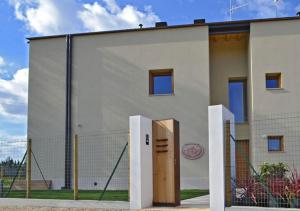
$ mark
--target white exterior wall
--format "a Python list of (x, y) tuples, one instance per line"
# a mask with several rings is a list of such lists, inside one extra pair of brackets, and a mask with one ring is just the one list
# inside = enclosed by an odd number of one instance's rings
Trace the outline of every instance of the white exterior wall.
[[(180, 121), (181, 146), (187, 143), (197, 143), (202, 145), (207, 153), (200, 159), (192, 161), (181, 157), (181, 183), (183, 188), (208, 188), (208, 144), (207, 107), (210, 103), (209, 81), (219, 77), (223, 80), (228, 73), (238, 77), (247, 75), (245, 68), (249, 68), (248, 76), (249, 96), (249, 120), (268, 118), (264, 114), (300, 112), (300, 89), (298, 83), (300, 76), (300, 20), (295, 20), (251, 23), (251, 30), (249, 42), (249, 53), (247, 62), (247, 45), (236, 44), (235, 51), (228, 55), (227, 49), (217, 49), (224, 60), (220, 62), (214, 61), (215, 70), (210, 77), (208, 27), (206, 26), (131, 32), (113, 33), (77, 36), (73, 37), (73, 90), (72, 109), (73, 131), (83, 137), (92, 133), (127, 133), (129, 129), (128, 116), (139, 114), (155, 119), (175, 118)], [(58, 188), (63, 185), (64, 173), (64, 159), (66, 55), (65, 37), (36, 40), (31, 40), (30, 49), (28, 136), (32, 138), (33, 149), (45, 174), (51, 179), (58, 181), (54, 186)], [(267, 153), (267, 143), (263, 135), (284, 135), (291, 138), (297, 131), (272, 130), (267, 128), (262, 132), (256, 133), (257, 129), (250, 125), (250, 154), (258, 166), (263, 161), (277, 162), (281, 160), (289, 160), (298, 154), (299, 149), (290, 143), (296, 143), (297, 135), (292, 139), (285, 138), (285, 152), (273, 154)], [(174, 68), (175, 96), (149, 96), (149, 69)], [(265, 90), (265, 73), (282, 72), (283, 90)], [(82, 153), (86, 160), (102, 160), (100, 153), (93, 157), (91, 150), (97, 151), (103, 147), (96, 144), (92, 147), (86, 147)], [(226, 86), (215, 86), (221, 90), (211, 102), (227, 104)], [(248, 138), (247, 128), (237, 132), (238, 138)], [(239, 63), (229, 68), (227, 58), (234, 60), (239, 55)], [(275, 127), (288, 128), (287, 122), (277, 121)], [(42, 179), (37, 171), (33, 169), (33, 179)], [(119, 152), (128, 139), (121, 137), (122, 143), (118, 148)], [(218, 67), (221, 71), (224, 66), (226, 74), (218, 75)], [(94, 177), (87, 182), (91, 185), (98, 177)], [(94, 175), (99, 175), (98, 169), (92, 171)], [(108, 149), (105, 158), (111, 159)], [(86, 180), (79, 180), (80, 184), (86, 184)], [(296, 159), (296, 164), (300, 166), (300, 159)], [(83, 159), (81, 165), (88, 167)], [(115, 148), (116, 144), (112, 144), (110, 148)], [(81, 170), (81, 174), (90, 172)], [(121, 180), (116, 184), (124, 184)]]
[[(199, 160), (188, 160), (181, 156), (181, 180), (182, 188), (208, 188), (208, 144), (207, 107), (209, 103), (209, 43), (207, 26), (200, 26), (175, 29), (169, 29), (88, 35), (73, 37), (72, 125), (73, 133), (79, 134), (79, 157), (79, 185), (89, 188), (100, 188), (93, 186), (94, 182), (101, 184), (106, 182), (106, 178), (99, 178), (98, 175), (108, 175), (115, 164), (116, 154), (121, 151), (127, 139), (122, 136), (119, 147), (115, 142), (119, 141), (112, 136), (113, 144), (105, 144), (105, 148), (100, 143), (100, 138), (91, 138), (90, 134), (113, 134), (120, 133), (125, 134), (129, 132), (128, 116), (140, 114), (153, 119), (161, 119), (176, 118), (180, 123), (181, 146), (187, 143), (194, 143), (201, 144), (205, 149), (205, 155)], [(65, 38), (50, 38), (31, 41), (29, 105), (29, 135), (37, 135), (44, 139), (50, 135), (49, 140), (33, 142), (33, 146), (37, 151), (44, 152), (44, 159), (48, 161), (48, 165), (44, 165), (52, 179), (58, 177), (64, 180), (64, 156), (56, 156), (57, 152), (64, 155), (65, 105), (66, 47)], [(149, 69), (174, 68), (174, 84), (175, 94), (171, 96), (149, 96)], [(124, 177), (125, 169), (123, 173), (117, 171), (114, 177), (116, 185), (127, 190), (128, 178)], [(103, 154), (109, 163), (89, 162), (103, 160)], [(53, 145), (50, 139), (56, 140), (59, 144)], [(120, 162), (129, 162), (125, 154), (125, 159)], [(43, 82), (37, 85), (35, 81)], [(106, 153), (100, 153), (104, 148)], [(107, 138), (107, 143), (111, 140)]]
[[(28, 137), (32, 139), (32, 150), (35, 155), (40, 166), (46, 178), (52, 180), (55, 188), (61, 188), (64, 184), (64, 169), (65, 123), (65, 92), (66, 88), (65, 84), (66, 78), (66, 49), (65, 38), (56, 38), (58, 39), (39, 40), (31, 41), (30, 45), (29, 80), (29, 92), (28, 100), (29, 104), (28, 109)], [(32, 164), (32, 180), (43, 180), (34, 161)]]
[[(159, 119), (176, 118), (180, 123), (181, 146), (187, 143), (199, 143), (205, 148), (206, 153), (201, 159), (192, 161), (181, 157), (181, 180), (183, 188), (208, 188), (208, 141), (207, 108), (209, 104), (209, 66), (208, 27), (204, 27), (119, 33), (79, 36), (73, 37), (73, 66), (74, 86), (73, 95), (74, 131), (81, 135), (93, 133), (112, 133), (116, 131), (129, 131), (128, 120), (129, 116), (140, 114), (155, 120)], [(174, 68), (174, 86), (175, 92), (174, 96), (149, 96), (149, 69)], [(80, 124), (80, 128), (75, 127)]]
[[(300, 73), (299, 69), (300, 65), (300, 20), (291, 20), (288, 21), (252, 23), (250, 37), (250, 59), (251, 91), (252, 93), (251, 106), (253, 122), (251, 130), (252, 142), (252, 157), (255, 165), (258, 166), (265, 162), (273, 163), (280, 162), (288, 163), (290, 167), (294, 166), (300, 169), (299, 145), (300, 127), (299, 128), (300, 117), (294, 118), (299, 115), (300, 107), (300, 88), (299, 83)], [(269, 153), (267, 147), (267, 135), (284, 135), (284, 152), (280, 153)], [(283, 89), (275, 90), (266, 90), (265, 85), (265, 73), (281, 72)]]

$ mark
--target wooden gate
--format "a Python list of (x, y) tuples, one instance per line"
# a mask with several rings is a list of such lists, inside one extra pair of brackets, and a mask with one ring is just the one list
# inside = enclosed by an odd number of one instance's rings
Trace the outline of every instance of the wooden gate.
[(178, 206), (180, 203), (180, 167), (179, 144), (179, 122), (173, 119), (168, 120), (163, 120), (153, 121), (153, 205), (158, 206)]
[(249, 164), (248, 162), (249, 158), (249, 140), (236, 140), (236, 151), (235, 149), (236, 155), (236, 182), (237, 187), (243, 186), (249, 177), (250, 173)]

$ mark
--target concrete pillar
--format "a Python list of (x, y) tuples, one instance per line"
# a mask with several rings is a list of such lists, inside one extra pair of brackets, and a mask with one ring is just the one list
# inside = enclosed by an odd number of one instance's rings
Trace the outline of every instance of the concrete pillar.
[(152, 120), (142, 116), (131, 116), (129, 121), (130, 125), (130, 150), (129, 148), (130, 156), (130, 194), (130, 209), (141, 209), (151, 207), (153, 202), (153, 178), (152, 155)]
[[(226, 123), (229, 119), (230, 123), (230, 132), (233, 137), (235, 137), (234, 124), (234, 115), (227, 109), (222, 105), (218, 105), (214, 106), (209, 106), (208, 112), (209, 114), (209, 179), (210, 201), (210, 211), (225, 211), (225, 183), (226, 185), (225, 176), (225, 167), (226, 161), (225, 157), (226, 147)], [(230, 142), (231, 153), (230, 162), (232, 167), (231, 170), (231, 177), (235, 179), (235, 144), (232, 139)], [(235, 185), (231, 182), (233, 190)]]

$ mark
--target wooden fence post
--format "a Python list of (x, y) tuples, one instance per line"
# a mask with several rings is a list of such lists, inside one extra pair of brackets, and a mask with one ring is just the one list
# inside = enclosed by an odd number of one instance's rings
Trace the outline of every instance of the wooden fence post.
[(31, 160), (32, 144), (32, 140), (30, 139), (28, 139), (27, 146), (27, 153), (26, 170), (26, 198), (31, 198)]
[(0, 179), (3, 179), (5, 175), (4, 174), (4, 169), (1, 165), (0, 168)]
[(226, 161), (225, 168), (225, 197), (226, 207), (231, 207), (232, 202), (231, 198), (232, 199), (231, 180), (231, 147), (230, 143), (231, 139), (230, 134), (231, 134), (230, 127), (230, 121), (226, 121), (225, 131), (226, 131), (225, 139), (226, 137), (225, 148), (225, 163)]
[(130, 132), (129, 130), (128, 137), (128, 173), (129, 171), (128, 184), (129, 184), (128, 187), (128, 201), (130, 201), (130, 176), (131, 178), (130, 171), (130, 167), (131, 169), (130, 163), (130, 159), (131, 153), (130, 155), (131, 139)]
[(77, 200), (78, 198), (78, 135), (76, 134), (74, 138), (73, 145), (73, 184), (74, 196), (74, 200)]

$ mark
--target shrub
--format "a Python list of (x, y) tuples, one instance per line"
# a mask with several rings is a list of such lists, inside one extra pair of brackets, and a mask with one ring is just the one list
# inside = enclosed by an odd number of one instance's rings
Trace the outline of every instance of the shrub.
[(300, 175), (297, 170), (297, 169), (293, 168), (295, 169), (291, 170), (291, 174), (289, 177), (289, 183), (285, 188), (285, 196), (287, 199), (291, 204), (292, 207), (299, 207), (299, 205), (292, 205), (293, 204), (298, 201), (295, 201), (295, 200), (300, 199)]
[(264, 163), (260, 168), (260, 175), (264, 178), (281, 178), (286, 177), (286, 175), (289, 170), (287, 165), (281, 162), (274, 164)]

